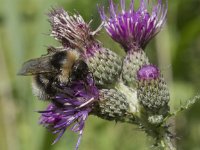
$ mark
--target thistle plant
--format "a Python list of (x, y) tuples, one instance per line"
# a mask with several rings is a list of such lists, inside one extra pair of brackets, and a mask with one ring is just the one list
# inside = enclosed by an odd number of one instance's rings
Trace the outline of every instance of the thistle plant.
[[(48, 50), (48, 56), (53, 67), (54, 73), (50, 73), (46, 71), (30, 74), (37, 76), (37, 82), (44, 86), (43, 93), (48, 93), (47, 99), (51, 101), (45, 111), (37, 111), (41, 114), (40, 123), (54, 133), (59, 135), (53, 143), (57, 142), (68, 128), (80, 135), (75, 149), (78, 149), (83, 132), (85, 123), (89, 115), (94, 115), (107, 120), (119, 122), (126, 122), (132, 124), (138, 125), (140, 129), (155, 140), (154, 146), (160, 149), (176, 150), (176, 146), (171, 143), (175, 138), (169, 129), (168, 119), (172, 116), (194, 104), (199, 97), (198, 96), (188, 102), (185, 106), (181, 106), (177, 112), (170, 112), (169, 102), (170, 100), (170, 93), (161, 71), (156, 65), (151, 63), (145, 52), (145, 48), (151, 39), (158, 34), (166, 21), (167, 9), (167, 0), (159, 0), (152, 2), (145, 0), (141, 0), (139, 8), (135, 9), (134, 4), (132, 0), (128, 9), (125, 5), (125, 0), (120, 0), (121, 10), (119, 10), (118, 6), (111, 0), (109, 8), (109, 15), (107, 15), (103, 5), (98, 7), (99, 13), (103, 23), (93, 32), (90, 26), (91, 21), (87, 24), (79, 13), (72, 15), (61, 8), (54, 9), (48, 14), (50, 23), (52, 28), (50, 35), (60, 42), (61, 46), (55, 48), (51, 46)], [(124, 57), (118, 55), (111, 50), (103, 46), (101, 42), (96, 39), (96, 35), (103, 29), (104, 27), (108, 34), (113, 40), (121, 45), (126, 54)], [(68, 58), (65, 58), (65, 51), (68, 55), (76, 54), (72, 61), (67, 62)], [(34, 63), (35, 66), (44, 66), (40, 63)], [(22, 69), (21, 74), (28, 71)]]

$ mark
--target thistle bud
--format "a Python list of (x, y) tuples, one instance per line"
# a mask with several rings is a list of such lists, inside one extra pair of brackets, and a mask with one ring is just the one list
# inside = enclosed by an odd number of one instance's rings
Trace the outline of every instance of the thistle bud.
[(119, 77), (121, 71), (122, 65), (122, 61), (120, 57), (116, 54), (108, 49), (101, 47), (101, 48), (94, 50), (92, 55), (87, 55), (86, 61), (87, 61), (88, 66), (93, 74), (97, 85), (107, 87), (106, 85), (115, 83)]
[(111, 120), (127, 122), (135, 122), (135, 116), (130, 111), (130, 104), (127, 99), (126, 95), (115, 89), (103, 89), (99, 90), (99, 101), (98, 105), (96, 105), (95, 109), (93, 109), (95, 115), (107, 120)]
[(129, 51), (124, 59), (123, 63), (122, 74), (122, 79), (124, 83), (130, 87), (135, 88), (137, 83), (137, 72), (141, 67), (141, 66), (150, 64), (149, 63), (149, 61), (144, 51), (140, 50), (137, 51)]
[(163, 113), (163, 108), (169, 109), (167, 105), (169, 101), (169, 91), (163, 77), (162, 76), (159, 69), (156, 66), (152, 65), (144, 65), (138, 70), (137, 75), (138, 80), (137, 91), (137, 96), (139, 101), (144, 108), (148, 111), (158, 114)]

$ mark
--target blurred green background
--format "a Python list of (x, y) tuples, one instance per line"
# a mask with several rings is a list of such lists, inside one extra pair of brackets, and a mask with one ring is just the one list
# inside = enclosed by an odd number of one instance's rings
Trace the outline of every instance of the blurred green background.
[[(79, 12), (88, 23), (90, 19), (94, 19), (92, 25), (94, 29), (100, 24), (100, 20), (96, 6), (97, 3), (107, 5), (107, 0), (18, 0), (0, 0), (0, 96), (0, 150), (71, 150), (75, 147), (77, 136), (71, 132), (66, 132), (62, 139), (56, 144), (52, 146), (51, 144), (55, 137), (50, 134), (47, 130), (38, 124), (39, 114), (34, 111), (44, 109), (47, 103), (39, 101), (32, 95), (31, 86), (31, 77), (21, 77), (16, 75), (23, 62), (34, 57), (38, 57), (46, 52), (46, 46), (51, 45), (59, 45), (55, 40), (47, 35), (50, 33), (50, 26), (47, 20), (46, 13), (53, 7), (62, 7), (71, 12), (75, 10)], [(200, 91), (200, 0), (169, 0), (168, 20), (161, 33), (152, 40), (146, 49), (151, 61), (155, 64), (159, 65), (166, 79), (171, 91), (171, 100), (170, 104), (172, 111), (180, 104)], [(90, 115), (86, 124), (85, 131), (80, 146), (80, 150), (141, 150), (150, 149), (150, 140), (136, 126), (124, 123), (109, 122)], [(176, 117), (176, 121), (171, 125), (175, 127), (178, 139), (177, 142), (178, 149), (183, 150), (200, 150), (200, 103), (198, 103), (189, 110), (182, 113)], [(112, 41), (103, 30), (98, 38), (103, 42), (105, 46), (122, 55), (122, 50), (117, 43), (113, 45)]]

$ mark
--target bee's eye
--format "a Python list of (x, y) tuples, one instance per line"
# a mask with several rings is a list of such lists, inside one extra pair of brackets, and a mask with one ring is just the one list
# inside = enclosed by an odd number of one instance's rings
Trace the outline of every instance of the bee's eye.
[(64, 51), (60, 52), (59, 52), (55, 54), (54, 54), (51, 60), (51, 63), (55, 68), (60, 69), (62, 67), (63, 63), (63, 62), (66, 58), (67, 57), (67, 53)]

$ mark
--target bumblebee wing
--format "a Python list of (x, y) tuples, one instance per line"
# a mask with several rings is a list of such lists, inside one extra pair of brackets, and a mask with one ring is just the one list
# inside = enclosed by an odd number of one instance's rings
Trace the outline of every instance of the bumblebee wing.
[(56, 72), (57, 70), (52, 66), (50, 62), (51, 56), (44, 56), (46, 57), (42, 57), (34, 59), (29, 60), (23, 64), (19, 72), (18, 71), (18, 75), (25, 75), (23, 76), (35, 75), (39, 74), (46, 73)]

